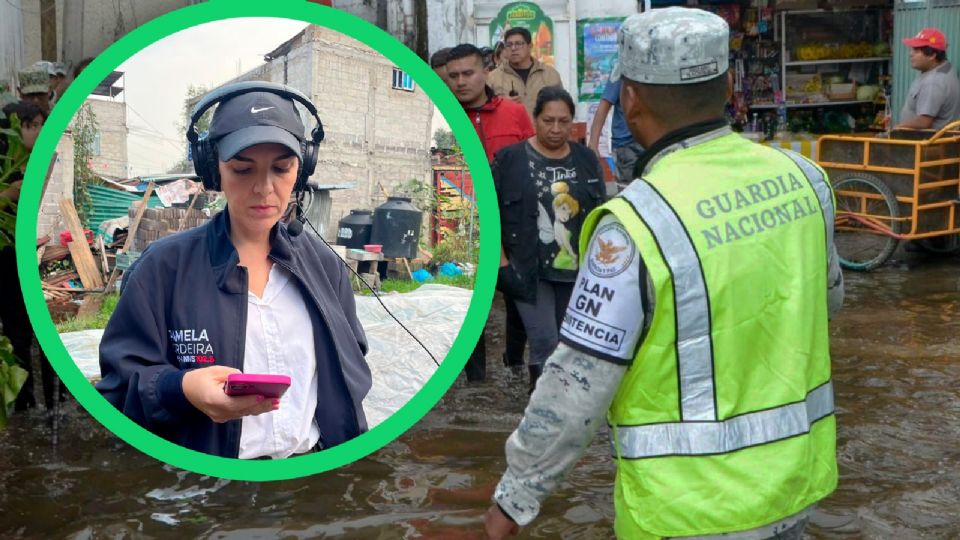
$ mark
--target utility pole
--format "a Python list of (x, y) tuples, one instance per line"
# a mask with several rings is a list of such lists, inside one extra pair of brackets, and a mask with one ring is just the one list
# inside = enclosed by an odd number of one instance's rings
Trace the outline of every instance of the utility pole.
[(414, 52), (426, 62), (429, 62), (428, 24), (428, 12), (426, 0), (414, 0), (415, 12), (415, 33), (415, 45)]
[(57, 19), (56, 0), (40, 0), (41, 51), (41, 59), (55, 62), (58, 60), (57, 47)]

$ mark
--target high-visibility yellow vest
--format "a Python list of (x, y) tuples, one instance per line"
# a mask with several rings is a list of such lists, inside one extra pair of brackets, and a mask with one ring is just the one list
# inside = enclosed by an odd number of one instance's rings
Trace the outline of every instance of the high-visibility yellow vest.
[(833, 194), (823, 171), (799, 155), (758, 145), (731, 133), (661, 157), (643, 179), (636, 180), (620, 195), (590, 214), (583, 229), (581, 253), (588, 253), (588, 242), (602, 215), (613, 212), (631, 236), (650, 276), (656, 305), (653, 317), (608, 413), (618, 468), (615, 491), (617, 536), (628, 539), (701, 535), (746, 530), (769, 524), (796, 513), (833, 492), (837, 482), (835, 421), (829, 355), (827, 297), (828, 243), (832, 244)]

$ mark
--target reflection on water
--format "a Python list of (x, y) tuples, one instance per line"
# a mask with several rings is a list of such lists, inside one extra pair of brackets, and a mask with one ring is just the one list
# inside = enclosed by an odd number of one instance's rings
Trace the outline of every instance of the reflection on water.
[[(526, 383), (500, 366), (502, 318), (494, 317), (489, 326), (490, 381), (475, 386), (459, 381), (438, 407), (405, 436), (368, 458), (332, 472), (308, 478), (268, 483), (236, 482), (201, 476), (161, 465), (117, 440), (72, 403), (67, 404), (56, 428), (59, 445), (51, 445), (54, 427), (44, 411), (17, 415), (0, 440), (0, 537), (59, 538), (234, 538), (479, 539), (482, 516), (503, 466), (503, 443), (519, 419), (526, 397)], [(838, 413), (841, 478), (839, 489), (822, 505), (810, 538), (960, 538), (960, 388), (960, 267), (954, 262), (927, 261), (912, 268), (893, 266), (872, 274), (848, 274), (846, 308), (831, 324)], [(610, 538), (613, 518), (611, 489), (614, 471), (605, 434), (597, 438), (559, 493), (546, 502), (542, 517), (523, 534), (537, 538)]]

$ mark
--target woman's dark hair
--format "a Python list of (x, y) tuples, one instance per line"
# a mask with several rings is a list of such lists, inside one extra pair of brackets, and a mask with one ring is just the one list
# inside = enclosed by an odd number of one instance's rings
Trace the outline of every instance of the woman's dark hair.
[(547, 86), (539, 91), (533, 113), (534, 118), (539, 117), (543, 110), (546, 104), (555, 101), (561, 101), (567, 105), (572, 118), (575, 114), (575, 104), (570, 94), (562, 86)]
[(27, 121), (35, 119), (38, 116), (42, 116), (45, 121), (47, 117), (47, 112), (42, 108), (32, 103), (24, 101), (11, 103), (3, 107), (3, 112), (6, 117), (2, 120), (6, 127), (9, 127), (9, 117), (14, 114), (20, 119), (21, 123)]
[[(21, 101), (8, 104), (2, 108), (3, 115), (0, 119), (0, 129), (8, 129), (11, 127), (10, 116), (16, 115), (22, 124), (26, 121), (34, 120), (39, 115), (46, 121), (47, 115), (45, 110), (32, 103)], [(6, 157), (9, 150), (9, 141), (6, 135), (0, 135), (0, 156)]]
[(79, 61), (73, 70), (73, 77), (75, 78), (79, 77), (80, 73), (95, 59), (92, 57), (88, 57)]
[(503, 36), (503, 40), (504, 42), (512, 36), (516, 35), (520, 35), (522, 37), (526, 44), (531, 44), (532, 38), (530, 31), (528, 29), (521, 27), (513, 27), (506, 31)]
[(437, 50), (430, 58), (430, 66), (434, 69), (445, 66), (448, 60), (451, 49), (452, 48), (447, 47)]
[(936, 61), (943, 62), (946, 58), (946, 52), (938, 50), (928, 46), (924, 47), (920, 47), (919, 49), (921, 53), (925, 56), (930, 57), (935, 57)]
[(489, 47), (484, 47), (479, 50), (481, 50), (483, 63), (485, 68), (491, 68), (494, 63), (493, 56), (494, 58), (494, 50)]

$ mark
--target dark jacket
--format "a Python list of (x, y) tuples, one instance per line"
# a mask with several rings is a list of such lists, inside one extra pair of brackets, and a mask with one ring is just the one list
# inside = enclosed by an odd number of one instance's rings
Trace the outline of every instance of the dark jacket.
[(489, 86), (485, 90), (488, 100), (485, 104), (477, 108), (465, 108), (465, 111), (473, 124), (480, 138), (485, 151), (488, 162), (493, 161), (494, 155), (502, 148), (525, 140), (534, 135), (534, 130), (531, 120), (522, 105), (495, 95)]
[[(248, 276), (229, 237), (229, 212), (223, 211), (204, 226), (153, 242), (124, 276), (119, 303), (107, 326), (100, 347), (101, 380), (96, 386), (106, 399), (134, 421), (158, 435), (190, 449), (226, 457), (238, 457), (242, 421), (236, 420), (218, 424), (190, 404), (182, 391), (182, 379), (187, 370), (217, 365), (243, 369), (248, 303)], [(354, 299), (346, 269), (331, 250), (308, 232), (291, 238), (285, 225), (277, 225), (271, 233), (271, 261), (290, 272), (304, 297), (314, 330), (317, 363), (318, 401), (315, 416), (325, 449), (358, 436), (368, 428), (361, 404), (373, 383), (365, 357), (367, 346), (365, 334), (356, 316)]]
[[(500, 150), (491, 166), (496, 192), (498, 196), (501, 224), (501, 244), (510, 263), (500, 271), (497, 287), (504, 293), (524, 302), (535, 303), (539, 268), (538, 232), (537, 219), (539, 210), (537, 188), (530, 179), (529, 160), (525, 141)], [(578, 180), (569, 182), (570, 194), (581, 203), (580, 215), (584, 216), (604, 202), (606, 193), (601, 166), (592, 150), (581, 144), (569, 142), (574, 165), (578, 172)], [(578, 248), (580, 238), (573, 238), (574, 249)]]

